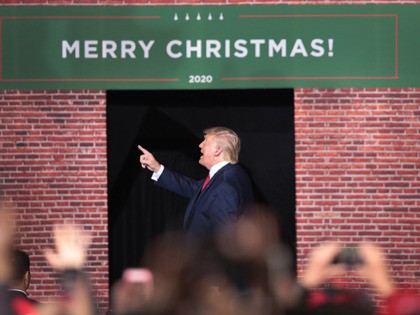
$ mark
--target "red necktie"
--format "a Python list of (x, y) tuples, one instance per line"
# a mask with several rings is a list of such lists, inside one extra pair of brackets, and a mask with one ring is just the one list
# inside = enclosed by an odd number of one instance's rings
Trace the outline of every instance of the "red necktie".
[(208, 174), (205, 180), (201, 189), (201, 190), (205, 190), (204, 189), (210, 180), (210, 174)]

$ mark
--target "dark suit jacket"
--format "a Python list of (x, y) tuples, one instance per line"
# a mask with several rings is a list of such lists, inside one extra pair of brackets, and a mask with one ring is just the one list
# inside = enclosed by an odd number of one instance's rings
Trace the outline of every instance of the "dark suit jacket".
[(39, 304), (39, 302), (28, 297), (24, 292), (13, 290), (7, 290), (9, 297), (10, 295), (11, 300), (14, 300), (15, 298), (19, 298), (23, 299), (31, 304), (35, 305)]
[(204, 180), (196, 181), (188, 177), (179, 174), (165, 167), (163, 172), (156, 183), (157, 185), (177, 193), (190, 199), (184, 218), (184, 227), (188, 243), (210, 239), (218, 229), (224, 225), (234, 222), (243, 211), (245, 207), (251, 205), (254, 201), (254, 197), (251, 182), (246, 172), (239, 164), (228, 164), (218, 170), (202, 192), (201, 190)]

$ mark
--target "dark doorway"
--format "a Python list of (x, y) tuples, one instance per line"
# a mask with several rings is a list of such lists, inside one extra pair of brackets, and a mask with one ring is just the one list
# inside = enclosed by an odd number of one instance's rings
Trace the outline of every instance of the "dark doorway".
[(110, 284), (120, 278), (124, 268), (140, 265), (142, 256), (148, 242), (164, 231), (182, 228), (183, 215), (187, 200), (154, 185), (150, 178), (151, 172), (141, 168), (138, 159), (140, 154), (136, 146), (140, 144), (153, 153), (161, 163), (191, 177), (199, 179), (205, 177), (208, 171), (198, 164), (200, 153), (198, 146), (203, 137), (202, 131), (208, 127), (222, 125), (237, 131), (243, 143), (239, 161), (249, 172), (253, 181), (257, 200), (275, 210), (278, 217), (283, 241), (289, 246), (296, 258), (295, 244), (296, 240), (295, 228), (294, 109), (293, 89), (259, 89), (257, 90), (221, 90), (107, 91), (108, 173)]

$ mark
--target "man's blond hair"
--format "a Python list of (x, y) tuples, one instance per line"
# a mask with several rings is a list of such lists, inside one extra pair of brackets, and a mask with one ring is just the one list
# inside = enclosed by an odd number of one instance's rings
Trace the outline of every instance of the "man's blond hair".
[(215, 135), (214, 140), (223, 148), (224, 154), (225, 159), (231, 163), (234, 164), (238, 163), (239, 159), (239, 154), (241, 146), (240, 139), (238, 135), (232, 130), (228, 128), (224, 127), (212, 127), (204, 130), (203, 133), (206, 135)]

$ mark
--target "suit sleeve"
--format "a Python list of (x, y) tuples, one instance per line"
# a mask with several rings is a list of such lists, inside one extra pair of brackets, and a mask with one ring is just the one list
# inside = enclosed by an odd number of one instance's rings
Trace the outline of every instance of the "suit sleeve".
[(164, 188), (183, 196), (188, 198), (192, 198), (196, 192), (201, 186), (200, 184), (204, 181), (196, 181), (186, 176), (180, 174), (169, 169), (166, 166), (164, 170), (159, 179), (154, 183), (157, 185)]

